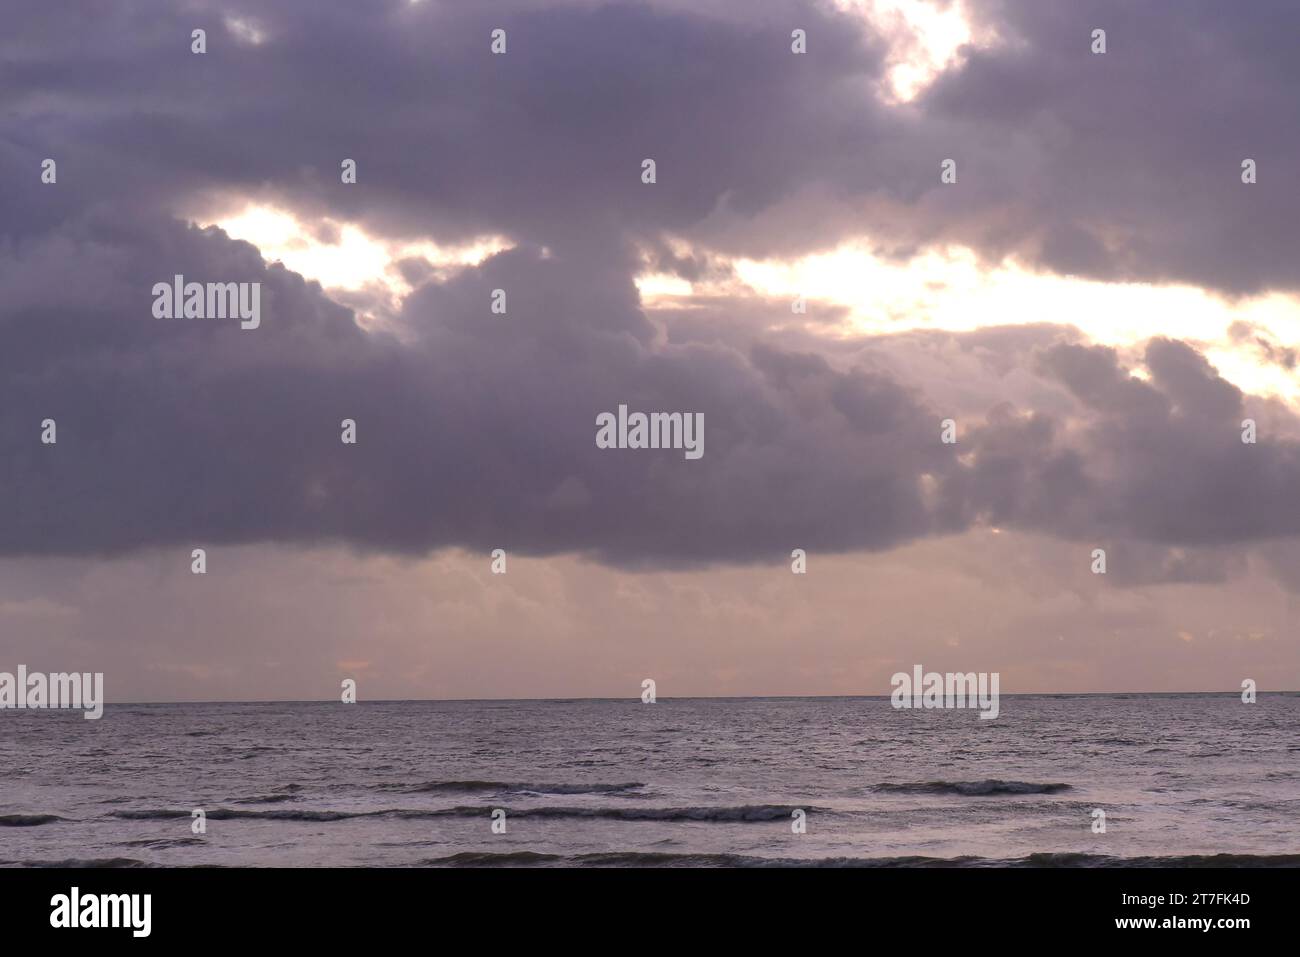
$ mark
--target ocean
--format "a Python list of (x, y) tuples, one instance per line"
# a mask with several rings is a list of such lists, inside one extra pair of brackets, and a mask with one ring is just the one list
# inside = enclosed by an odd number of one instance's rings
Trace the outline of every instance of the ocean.
[(1236, 694), (1003, 695), (997, 720), (981, 720), (975, 710), (894, 710), (887, 697), (582, 700), (108, 705), (98, 722), (73, 711), (0, 711), (0, 863), (11, 866), (1100, 866), (1185, 865), (1300, 866), (1300, 694), (1265, 694), (1245, 705)]

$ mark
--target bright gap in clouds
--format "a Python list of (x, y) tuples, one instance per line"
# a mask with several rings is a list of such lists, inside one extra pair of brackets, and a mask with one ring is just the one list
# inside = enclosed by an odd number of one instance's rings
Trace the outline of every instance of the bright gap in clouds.
[(431, 276), (440, 279), (459, 269), (477, 264), (513, 245), (501, 236), (483, 236), (465, 244), (441, 245), (429, 240), (402, 242), (373, 237), (354, 224), (324, 219), (310, 226), (283, 210), (269, 205), (249, 204), (239, 211), (201, 224), (218, 226), (232, 238), (253, 243), (268, 262), (280, 261), (285, 267), (321, 284), (325, 290), (350, 291), (369, 290), (383, 295), (394, 309), (413, 289), (397, 265), (407, 259), (423, 260), (431, 267)]
[[(1125, 348), (1159, 335), (1189, 341), (1201, 348), (1224, 377), (1248, 393), (1277, 396), (1300, 406), (1300, 371), (1269, 361), (1255, 339), (1262, 337), (1276, 346), (1300, 341), (1300, 302), (1293, 296), (1274, 294), (1231, 303), (1194, 286), (1098, 282), (1030, 271), (1013, 263), (984, 269), (969, 250), (957, 248), (930, 252), (903, 263), (876, 258), (864, 244), (848, 243), (830, 252), (790, 261), (713, 258), (733, 269), (738, 282), (718, 285), (647, 272), (637, 277), (636, 284), (647, 307), (687, 307), (710, 295), (753, 295), (790, 301), (802, 295), (814, 314), (818, 303), (842, 306), (848, 311), (849, 323), (837, 330), (817, 325), (824, 335), (885, 334), (920, 328), (963, 332), (994, 325), (1049, 323), (1076, 326), (1093, 342)], [(234, 238), (254, 243), (267, 261), (276, 261), (337, 293), (364, 292), (383, 301), (392, 313), (413, 289), (397, 265), (404, 259), (423, 260), (438, 281), (512, 246), (503, 236), (484, 236), (466, 244), (444, 246), (429, 240), (402, 242), (373, 237), (354, 224), (324, 219), (312, 227), (273, 205), (250, 204), (212, 222)], [(675, 237), (665, 237), (679, 256), (700, 252)], [(1249, 324), (1251, 334), (1234, 336), (1228, 331), (1234, 322)], [(363, 326), (378, 321), (375, 315), (361, 314)]]
[(840, 10), (865, 18), (872, 30), (888, 38), (890, 47), (886, 63), (886, 89), (881, 91), (885, 100), (895, 104), (909, 103), (923, 92), (942, 72), (956, 63), (962, 45), (991, 42), (992, 37), (977, 38), (964, 4), (959, 0), (948, 2), (930, 2), (926, 0), (834, 0)]
[[(832, 251), (791, 261), (711, 258), (733, 269), (737, 282), (693, 284), (676, 276), (648, 273), (637, 280), (645, 305), (655, 308), (691, 307), (702, 297), (756, 295), (790, 302), (803, 295), (813, 316), (820, 303), (846, 308), (849, 320), (837, 330), (814, 324), (821, 334), (850, 336), (890, 334), (918, 328), (962, 332), (990, 326), (1047, 323), (1077, 326), (1091, 341), (1126, 349), (1157, 335), (1188, 341), (1199, 347), (1224, 377), (1247, 393), (1277, 396), (1300, 405), (1300, 368), (1290, 369), (1269, 360), (1256, 340), (1259, 336), (1276, 348), (1300, 340), (1300, 299), (1276, 293), (1231, 303), (1196, 286), (1093, 281), (1031, 271), (1011, 262), (995, 268), (982, 267), (971, 251), (957, 248), (930, 252), (903, 263), (877, 258), (864, 244), (848, 243)], [(1231, 334), (1233, 323), (1249, 323), (1249, 335)], [(700, 250), (683, 249), (680, 240), (670, 241), (677, 253), (700, 255)]]

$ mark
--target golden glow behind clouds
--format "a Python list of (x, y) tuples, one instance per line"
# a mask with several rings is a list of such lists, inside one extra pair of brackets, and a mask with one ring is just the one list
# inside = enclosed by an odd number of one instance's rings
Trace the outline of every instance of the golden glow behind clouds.
[[(723, 284), (693, 283), (679, 277), (647, 271), (635, 280), (645, 304), (657, 308), (690, 308), (695, 297), (713, 295), (752, 295), (789, 300), (805, 296), (810, 312), (829, 303), (847, 309), (847, 324), (837, 329), (818, 326), (831, 335), (883, 334), (921, 328), (964, 332), (987, 326), (1048, 323), (1076, 326), (1093, 342), (1131, 348), (1153, 336), (1165, 335), (1197, 343), (1223, 376), (1248, 393), (1277, 396), (1300, 405), (1300, 372), (1269, 362), (1249, 340), (1235, 341), (1227, 332), (1233, 321), (1245, 321), (1280, 342), (1300, 341), (1300, 302), (1293, 296), (1274, 294), (1231, 303), (1196, 286), (1092, 281), (1027, 270), (1011, 261), (990, 269), (964, 248), (935, 249), (902, 263), (878, 258), (864, 244), (849, 242), (832, 251), (791, 260), (713, 259), (732, 268), (737, 281)], [(439, 279), (510, 247), (508, 239), (491, 235), (459, 246), (442, 246), (430, 240), (403, 242), (372, 237), (354, 224), (324, 220), (313, 229), (282, 209), (251, 203), (237, 213), (216, 218), (215, 223), (233, 237), (254, 243), (268, 261), (278, 261), (328, 290), (350, 292), (365, 289), (382, 293), (395, 309), (412, 288), (396, 265), (405, 258), (424, 259)], [(678, 237), (665, 237), (677, 256), (700, 253)]]
[(414, 242), (395, 242), (370, 236), (354, 224), (324, 220), (313, 230), (287, 212), (270, 206), (250, 204), (237, 213), (219, 218), (213, 223), (233, 238), (247, 241), (257, 246), (267, 261), (276, 261), (329, 289), (354, 291), (377, 283), (399, 298), (412, 290), (396, 266), (402, 259), (423, 258), (438, 272), (476, 264), (512, 245), (500, 236), (483, 236), (469, 244), (442, 246), (429, 240)]
[(963, 45), (976, 42), (970, 21), (960, 0), (945, 4), (932, 3), (925, 0), (835, 0), (840, 9), (862, 16), (868, 21), (873, 29), (889, 38), (890, 46), (886, 68), (886, 89), (881, 92), (887, 101), (901, 104), (913, 100), (942, 72), (955, 62)]
[(1195, 286), (1100, 282), (1031, 271), (1011, 262), (989, 269), (963, 248), (930, 251), (902, 264), (876, 257), (862, 244), (848, 243), (832, 251), (790, 261), (741, 259), (729, 261), (740, 283), (718, 285), (694, 284), (673, 276), (646, 274), (637, 283), (647, 304), (659, 308), (686, 305), (690, 296), (753, 294), (792, 301), (802, 295), (814, 314), (818, 303), (841, 306), (848, 310), (848, 322), (839, 335), (894, 333), (916, 328), (968, 331), (987, 326), (1050, 323), (1076, 326), (1094, 342), (1125, 348), (1162, 335), (1191, 341), (1201, 347), (1223, 376), (1249, 393), (1279, 396), (1300, 404), (1300, 375), (1266, 360), (1251, 343), (1235, 341), (1227, 331), (1234, 321), (1248, 322), (1282, 343), (1300, 340), (1300, 302), (1294, 296), (1273, 294), (1232, 303)]

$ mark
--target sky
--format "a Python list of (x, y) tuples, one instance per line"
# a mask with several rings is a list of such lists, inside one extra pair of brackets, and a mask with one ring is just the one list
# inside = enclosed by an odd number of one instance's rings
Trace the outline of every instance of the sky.
[[(650, 677), (661, 695), (885, 695), (897, 670), (1000, 672), (1002, 693), (1259, 690), (1300, 689), (1300, 224), (1300, 74), (1295, 3), (1182, 3), (878, 0), (594, 0), (119, 3), (88, 19), (75, 5), (21, 0), (7, 6), (0, 47), (0, 670), (103, 671), (109, 700), (334, 699), (346, 677), (364, 698), (637, 697)], [(705, 452), (598, 447), (596, 417), (619, 408), (702, 415)], [(155, 317), (153, 286), (186, 281), (260, 283), (261, 322)]]

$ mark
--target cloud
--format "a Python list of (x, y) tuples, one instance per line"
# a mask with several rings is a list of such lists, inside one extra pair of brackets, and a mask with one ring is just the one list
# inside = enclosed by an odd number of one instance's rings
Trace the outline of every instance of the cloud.
[(1254, 324), (1239, 320), (1232, 322), (1228, 329), (1229, 338), (1235, 343), (1246, 343), (1253, 347), (1255, 353), (1265, 361), (1275, 364), (1288, 371), (1294, 370), (1297, 363), (1297, 352), (1295, 348), (1281, 345), (1264, 329)]
[[(915, 102), (900, 107), (880, 98), (903, 35), (824, 4), (617, 4), (511, 2), (448, 6), (391, 2), (322, 12), (313, 3), (125, 9), (95, 25), (47, 6), (15, 14), (3, 49), (13, 68), (3, 96), (20, 123), (0, 144), (5, 181), (33, 183), (7, 199), (9, 229), (47, 227), (105, 196), (152, 208), (216, 206), (255, 197), (289, 207), (307, 220), (325, 216), (363, 224), (370, 233), (464, 241), (490, 232), (553, 247), (611, 233), (651, 242), (665, 230), (730, 254), (791, 256), (867, 235), (881, 252), (908, 258), (931, 244), (966, 244), (993, 261), (1012, 254), (1039, 268), (1092, 278), (1187, 282), (1235, 294), (1294, 288), (1298, 208), (1288, 164), (1300, 147), (1287, 116), (1298, 77), (1287, 39), (1300, 14), (1293, 4), (1272, 1), (1250, 18), (1217, 3), (1186, 3), (1177, 17), (1111, 0), (1059, 6), (989, 0), (969, 5), (975, 29), (1002, 39), (966, 47)], [(45, 155), (63, 163), (59, 190), (39, 189), (33, 171)], [(200, 22), (211, 32), (207, 55), (189, 53), (188, 32)], [(487, 36), (495, 26), (509, 27), (509, 53), (491, 56)], [(788, 31), (795, 22), (810, 35), (808, 54), (791, 54)], [(644, 188), (637, 175), (647, 155), (658, 161), (659, 183)], [(1090, 53), (1090, 31), (1100, 23), (1108, 30), (1108, 53)], [(358, 162), (357, 189), (338, 183), (343, 158)], [(1260, 165), (1257, 185), (1240, 183), (1240, 163), (1249, 156)], [(957, 160), (958, 184), (940, 185), (939, 163)], [(232, 25), (258, 23), (258, 44)]]
[[(110, 554), (150, 545), (341, 541), (366, 549), (413, 553), (449, 546), (545, 554), (572, 550), (624, 565), (764, 560), (793, 546), (838, 551), (881, 548), (986, 522), (1073, 537), (1123, 536), (1176, 545), (1241, 541), (1297, 532), (1293, 490), (1300, 486), (1300, 445), (1283, 439), (1241, 444), (1242, 396), (1185, 343), (1156, 339), (1146, 346), (1147, 382), (1131, 376), (1114, 349), (1082, 345), (1035, 327), (945, 336), (958, 360), (973, 351), (986, 358), (960, 366), (967, 391), (988, 396), (982, 415), (961, 420), (958, 446), (939, 443), (940, 414), (922, 388), (889, 372), (893, 338), (864, 338), (846, 355), (765, 341), (750, 322), (733, 325), (692, 318), (690, 340), (671, 337), (639, 307), (628, 251), (613, 247), (553, 255), (522, 245), (418, 289), (402, 305), (405, 340), (361, 329), (315, 285), (278, 266), (266, 266), (250, 245), (167, 219), (120, 218), (102, 211), (59, 233), (22, 245), (0, 268), (9, 295), (0, 328), (7, 342), (0, 382), (0, 437), (7, 452), (0, 544), (6, 554)], [(247, 333), (232, 321), (152, 319), (149, 289), (172, 274), (263, 282), (263, 326)], [(600, 450), (594, 443), (596, 415), (622, 404), (639, 410), (703, 412), (706, 454), (696, 462), (670, 451)], [(1054, 393), (1048, 412), (1006, 400), (999, 387), (1009, 363), (1038, 380), (1028, 395)], [(507, 316), (489, 313), (490, 290), (509, 290)], [(58, 421), (58, 445), (39, 444), (39, 422)], [(358, 422), (358, 445), (339, 441), (343, 418)]]
[(1065, 419), (1034, 414), (993, 416), (975, 437), (974, 500), (985, 504), (996, 523), (1021, 525), (1079, 538), (1129, 538), (1163, 544), (1210, 545), (1295, 535), (1300, 525), (1293, 517), (1300, 446), (1291, 438), (1267, 437), (1253, 445), (1242, 441), (1243, 395), (1222, 379), (1198, 351), (1184, 343), (1158, 338), (1147, 342), (1143, 363), (1150, 376), (1147, 382), (1128, 373), (1112, 348), (1071, 344), (1054, 345), (1041, 353), (1042, 370), (1065, 386), (1080, 403), (1079, 415)]
[[(989, 522), (1086, 541), (1128, 538), (1168, 546), (1249, 542), (1297, 532), (1298, 445), (1280, 434), (1243, 446), (1239, 420), (1254, 401), (1223, 380), (1192, 345), (1158, 338), (1147, 345), (1135, 378), (1121, 355), (1056, 327), (831, 340), (770, 323), (773, 303), (743, 298), (671, 320), (643, 308), (635, 282), (647, 260), (681, 277), (719, 276), (718, 261), (675, 249), (666, 234), (723, 254), (808, 251), (863, 233), (890, 256), (910, 256), (931, 243), (966, 243), (989, 258), (1016, 254), (1044, 268), (1111, 278), (1183, 279), (1231, 292), (1294, 285), (1296, 199), (1280, 174), (1293, 130), (1274, 121), (1294, 84), (1285, 30), (1202, 3), (1177, 20), (1105, 2), (1066, 11), (1034, 4), (977, 4), (973, 14), (1005, 41), (968, 50), (913, 103), (897, 107), (878, 96), (892, 51), (865, 21), (828, 7), (639, 5), (507, 3), (450, 7), (392, 2), (369, 8), (287, 5), (122, 9), (96, 27), (47, 7), (17, 13), (2, 50), (14, 65), (3, 103), (21, 122), (0, 138), (0, 175), (21, 187), (6, 193), (0, 267), (1, 554), (113, 554), (153, 545), (344, 542), (360, 548), (413, 554), (448, 546), (581, 553), (626, 566), (761, 560), (789, 549), (876, 550)], [(402, 336), (358, 328), (352, 311), (246, 243), (184, 225), (178, 214), (252, 200), (289, 208), (307, 227), (357, 222), (373, 235), (455, 242), (499, 234), (515, 246), (445, 277), (406, 264), (413, 291), (390, 317)], [(172, 276), (263, 283), (263, 329), (248, 334), (221, 322), (151, 319), (148, 290)], [(618, 407), (704, 414), (705, 458), (596, 449), (595, 416)], [(1243, 149), (1261, 160), (1261, 184), (1242, 187), (1235, 172)], [(58, 186), (40, 185), (35, 172), (44, 155), (60, 158)], [(511, 35), (506, 57), (487, 53), (488, 30), (503, 24)], [(938, 443), (939, 421), (956, 414), (962, 438), (955, 448)], [(1108, 24), (1111, 53), (1086, 51), (1093, 22)], [(789, 53), (790, 22), (809, 30), (809, 54)], [(938, 161), (958, 157), (959, 185), (939, 186)], [(207, 24), (209, 54), (189, 53), (189, 29)], [(45, 417), (59, 421), (57, 447), (35, 441)], [(508, 317), (488, 313), (494, 288), (509, 291)], [(639, 183), (642, 157), (658, 159), (659, 183)], [(359, 445), (339, 443), (341, 419), (358, 421)], [(341, 158), (358, 160), (358, 184), (339, 183)], [(242, 42), (230, 22), (256, 22), (259, 43)]]
[[(977, 215), (950, 228), (939, 202), (927, 204), (932, 230), (976, 244), (992, 256), (1014, 251), (1045, 269), (1104, 279), (1186, 281), (1232, 294), (1295, 288), (1297, 196), (1288, 187), (1299, 145), (1295, 125), (1276, 121), (1292, 112), (1299, 73), (1284, 37), (1300, 17), (1294, 4), (1268, 1), (1247, 18), (1215, 2), (1188, 2), (1171, 18), (1161, 10), (1111, 0), (1065, 5), (976, 0), (972, 17), (995, 23), (1007, 43), (971, 52), (958, 67), (941, 76), (920, 105), (930, 123), (949, 125), (953, 154), (964, 154), (972, 198), (960, 204)], [(1241, 184), (1241, 164), (1246, 157), (1256, 160), (1261, 174), (1255, 185)], [(1091, 31), (1107, 30), (1107, 53), (1090, 53)], [(1004, 207), (999, 221), (990, 220), (994, 203)]]

